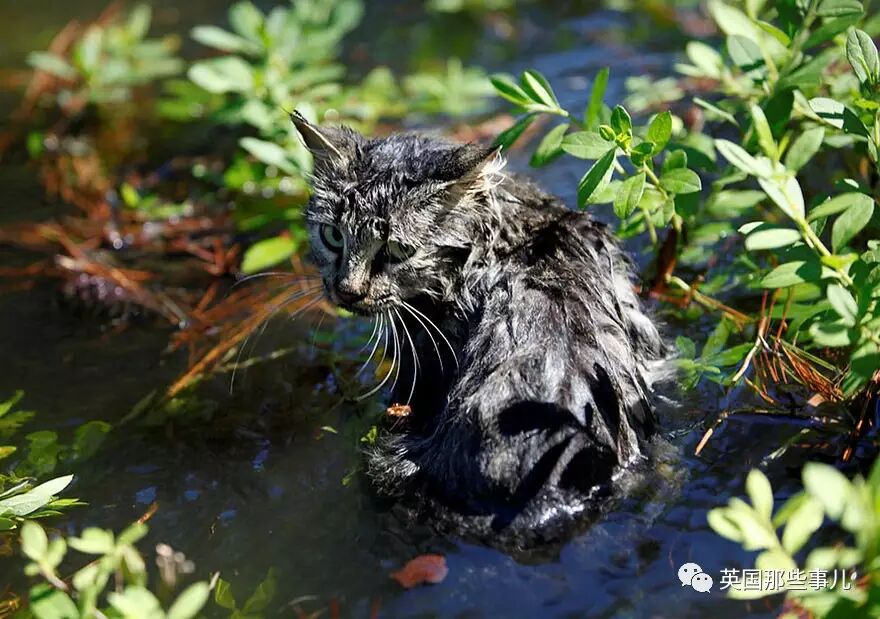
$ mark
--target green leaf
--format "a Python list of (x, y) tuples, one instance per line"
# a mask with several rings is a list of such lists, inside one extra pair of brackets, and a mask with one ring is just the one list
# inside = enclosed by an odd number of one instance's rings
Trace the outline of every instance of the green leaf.
[(700, 41), (689, 41), (686, 46), (686, 53), (688, 58), (700, 71), (705, 76), (714, 79), (720, 79), (724, 66), (724, 62), (722, 56), (712, 47)]
[(756, 25), (763, 31), (770, 35), (786, 48), (791, 44), (791, 38), (784, 32), (772, 24), (768, 22), (760, 20), (756, 20)]
[(112, 532), (95, 527), (91, 527), (84, 530), (79, 538), (70, 538), (69, 543), (70, 547), (79, 552), (86, 554), (102, 555), (112, 553), (115, 547), (114, 537)]
[(81, 460), (89, 458), (95, 454), (111, 429), (111, 425), (103, 421), (96, 420), (92, 420), (78, 427), (75, 433), (73, 445), (73, 453), (76, 459)]
[(758, 183), (768, 196), (783, 212), (795, 221), (803, 220), (805, 210), (803, 194), (797, 179), (793, 176), (783, 176), (777, 175), (770, 178), (758, 178)]
[(860, 377), (862, 383), (866, 382), (872, 378), (874, 374), (880, 366), (880, 348), (874, 341), (868, 340), (862, 342), (853, 353), (850, 360), (852, 374), (857, 377)]
[(665, 157), (661, 170), (662, 173), (666, 173), (674, 169), (683, 168), (687, 167), (688, 160), (687, 153), (683, 150), (674, 150)]
[(16, 516), (25, 516), (48, 504), (52, 498), (64, 490), (73, 480), (73, 474), (53, 479), (37, 486), (25, 493), (0, 500), (0, 513), (10, 513)]
[(707, 515), (708, 524), (717, 534), (734, 542), (741, 543), (743, 538), (740, 530), (735, 521), (730, 518), (727, 508), (716, 508), (709, 511)]
[(138, 4), (131, 11), (126, 25), (129, 35), (135, 40), (142, 40), (148, 33), (152, 18), (152, 11), (150, 6), (146, 4)]
[(526, 93), (509, 75), (503, 74), (490, 75), (490, 81), (500, 96), (505, 99), (517, 105), (522, 106), (529, 103), (529, 97)]
[(75, 49), (73, 55), (74, 60), (81, 70), (90, 74), (96, 71), (101, 58), (101, 51), (103, 46), (104, 34), (104, 29), (96, 25), (93, 25), (88, 28)]
[(851, 14), (836, 18), (828, 18), (824, 20), (821, 26), (813, 31), (803, 46), (805, 50), (829, 41), (839, 34), (845, 31), (851, 26), (859, 22), (861, 16), (857, 14)]
[(505, 150), (511, 147), (516, 141), (531, 124), (536, 119), (537, 115), (533, 113), (521, 117), (510, 127), (497, 136), (493, 144), (500, 147)]
[(146, 536), (148, 529), (147, 524), (136, 522), (127, 527), (117, 535), (116, 541), (117, 545), (121, 546), (126, 545), (132, 545), (136, 543), (141, 539)]
[(0, 402), (0, 418), (7, 414), (13, 407), (17, 405), (24, 396), (24, 391), (20, 390), (17, 390), (12, 397), (3, 402)]
[(860, 82), (871, 84), (875, 83), (880, 75), (880, 58), (875, 44), (869, 35), (859, 29), (851, 29), (847, 37), (846, 48), (847, 58)]
[(612, 128), (617, 135), (630, 135), (632, 130), (632, 120), (629, 114), (623, 106), (617, 105), (612, 111), (610, 122)]
[[(767, 550), (759, 554), (755, 561), (755, 566), (759, 572), (767, 572), (775, 570), (779, 570), (786, 573), (797, 568), (795, 561), (780, 548), (776, 547)], [(782, 589), (774, 589), (768, 586), (763, 588), (766, 593), (777, 591)]]
[(734, 166), (747, 174), (757, 177), (768, 175), (771, 171), (770, 167), (763, 164), (739, 145), (727, 140), (719, 139), (715, 139), (715, 146), (725, 159)]
[(738, 35), (756, 39), (758, 34), (758, 30), (748, 15), (730, 4), (721, 0), (709, 0), (708, 5), (709, 12), (715, 23), (722, 32), (726, 35)]
[(255, 53), (259, 52), (260, 47), (253, 42), (249, 40), (218, 27), (210, 25), (197, 26), (191, 30), (191, 36), (198, 42), (209, 47), (229, 52)]
[(72, 581), (73, 585), (79, 592), (90, 588), (94, 586), (99, 575), (100, 567), (98, 562), (93, 562), (78, 570), (74, 575)]
[(76, 605), (67, 593), (43, 585), (39, 585), (31, 589), (29, 610), (36, 619), (78, 619), (81, 615)]
[(849, 328), (844, 324), (840, 322), (832, 323), (814, 323), (810, 326), (808, 331), (813, 340), (816, 345), (826, 347), (845, 347), (850, 345), (852, 341)]
[(825, 134), (825, 128), (820, 126), (805, 130), (790, 146), (786, 154), (785, 163), (785, 167), (794, 172), (798, 171), (820, 150)]
[(783, 288), (803, 283), (807, 281), (817, 281), (821, 276), (821, 269), (817, 264), (803, 261), (793, 261), (777, 266), (761, 280), (761, 285), (766, 288)]
[(728, 510), (728, 515), (738, 526), (742, 534), (742, 546), (747, 550), (758, 550), (773, 547), (776, 543), (776, 537), (771, 525), (762, 515), (739, 499), (734, 498), (729, 501), (731, 506)]
[(629, 157), (635, 166), (639, 167), (651, 158), (656, 149), (654, 143), (650, 141), (644, 141), (635, 146), (630, 149)]
[(584, 123), (586, 127), (592, 129), (596, 127), (602, 107), (604, 95), (607, 87), (609, 76), (609, 68), (605, 67), (598, 72), (593, 82), (591, 90), (589, 102), (584, 115)]
[(658, 154), (665, 148), (671, 138), (672, 130), (672, 117), (671, 112), (667, 110), (655, 116), (648, 128), (646, 140), (654, 143), (653, 154)]
[(746, 239), (745, 246), (749, 251), (756, 251), (770, 249), (774, 249), (791, 245), (801, 240), (801, 235), (798, 230), (785, 228), (764, 228), (751, 233)]
[(265, 610), (274, 597), (277, 589), (276, 578), (274, 569), (270, 568), (265, 578), (257, 587), (254, 592), (244, 604), (242, 609), (244, 613), (259, 613)]
[(47, 52), (33, 52), (28, 55), (27, 61), (29, 65), (38, 70), (46, 72), (61, 78), (71, 80), (77, 77), (78, 73), (74, 67), (61, 57), (55, 54)]
[(614, 144), (609, 141), (604, 139), (597, 133), (589, 131), (573, 133), (566, 135), (562, 141), (561, 148), (566, 152), (578, 158), (592, 160), (602, 157)]
[(608, 182), (612, 169), (612, 165), (615, 159), (616, 147), (612, 147), (598, 160), (594, 163), (581, 180), (578, 187), (578, 206), (582, 208), (585, 205), (589, 203), (590, 199), (602, 186)]
[(30, 521), (25, 521), (22, 526), (21, 531), (21, 550), (24, 555), (36, 562), (42, 561), (48, 550), (48, 538), (44, 530), (40, 525)]
[(832, 228), (832, 248), (835, 254), (841, 249), (865, 227), (871, 219), (873, 214), (874, 206), (873, 200), (868, 197), (868, 200), (860, 199), (851, 206), (839, 217), (835, 221)]
[(832, 466), (816, 462), (808, 462), (803, 466), (802, 475), (804, 487), (808, 494), (820, 502), (830, 518), (837, 520), (841, 517), (851, 494), (851, 485), (848, 479), (840, 472)]
[(680, 357), (686, 359), (694, 359), (696, 356), (696, 345), (693, 340), (685, 336), (677, 336), (675, 340), (676, 348)]
[(765, 475), (758, 469), (753, 469), (747, 474), (746, 485), (746, 490), (753, 506), (758, 514), (768, 520), (771, 518), (773, 507), (773, 497), (771, 485)]
[(221, 578), (217, 580), (214, 592), (214, 600), (217, 605), (224, 609), (233, 610), (236, 608), (236, 602), (232, 592), (230, 583)]
[(251, 274), (257, 272), (285, 261), (296, 252), (298, 246), (295, 240), (288, 236), (278, 236), (259, 241), (247, 249), (243, 257), (241, 269), (244, 274)]
[(842, 319), (844, 324), (848, 326), (855, 326), (858, 315), (858, 304), (852, 294), (846, 288), (836, 283), (832, 283), (827, 286), (826, 295), (828, 300), (832, 307)]
[(289, 174), (296, 174), (296, 168), (291, 162), (288, 157), (287, 151), (276, 143), (258, 139), (253, 137), (248, 136), (240, 139), (239, 144), (247, 151), (257, 159), (268, 165), (272, 165)]
[(264, 22), (264, 16), (254, 4), (248, 1), (239, 1), (229, 9), (229, 18), (230, 24), (236, 32), (247, 39), (257, 43), (261, 40), (260, 32)]
[(252, 67), (239, 57), (235, 56), (227, 56), (194, 63), (188, 71), (188, 77), (197, 85), (207, 91), (216, 94), (222, 94), (228, 92), (248, 92), (252, 90), (254, 85), (254, 79)]
[(643, 172), (635, 176), (629, 178), (623, 182), (615, 198), (613, 206), (615, 214), (621, 219), (628, 217), (635, 209), (641, 200), (645, 188), (646, 174)]
[(817, 13), (820, 17), (827, 18), (834, 18), (855, 15), (861, 15), (864, 11), (861, 0), (822, 0), (818, 5)]
[[(705, 100), (699, 97), (694, 97), (693, 100), (694, 103), (718, 117), (729, 122), (739, 128), (739, 123), (732, 114)], [(709, 116), (710, 120), (713, 117)]]
[(564, 136), (569, 126), (568, 124), (561, 124), (549, 130), (537, 147), (530, 161), (530, 165), (534, 167), (540, 167), (549, 163), (562, 153), (561, 145)]
[(521, 84), (523, 89), (533, 101), (552, 108), (559, 108), (559, 103), (550, 85), (544, 76), (538, 72), (530, 69), (522, 73), (521, 80)]
[(752, 40), (744, 36), (736, 35), (732, 35), (727, 38), (727, 49), (730, 56), (734, 63), (744, 72), (754, 79), (759, 77), (763, 74), (764, 64), (764, 59), (760, 47)]
[(846, 210), (859, 203), (864, 203), (868, 206), (872, 205), (873, 201), (871, 197), (858, 192), (851, 192), (836, 196), (813, 208), (808, 215), (808, 221), (814, 221)]
[(768, 121), (763, 109), (757, 105), (751, 105), (750, 111), (753, 121), (753, 125), (757, 134), (759, 144), (766, 155), (772, 159), (776, 160), (778, 148)]
[(700, 177), (693, 171), (687, 168), (676, 168), (663, 173), (660, 179), (660, 184), (666, 191), (676, 194), (686, 194), (700, 191), (702, 188)]
[(186, 588), (177, 598), (174, 602), (166, 615), (167, 619), (190, 619), (198, 614), (206, 604), (210, 594), (210, 588), (208, 584), (204, 582), (197, 582)]
[(809, 105), (812, 111), (822, 120), (838, 129), (842, 129), (844, 125), (846, 108), (842, 103), (826, 97), (817, 97), (809, 100)]
[(156, 596), (144, 587), (128, 585), (122, 593), (112, 592), (107, 595), (107, 599), (113, 608), (120, 612), (125, 619), (155, 619), (162, 616), (161, 606)]

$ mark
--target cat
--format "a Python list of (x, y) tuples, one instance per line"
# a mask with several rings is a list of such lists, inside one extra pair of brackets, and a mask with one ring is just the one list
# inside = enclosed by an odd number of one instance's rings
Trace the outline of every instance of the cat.
[(366, 474), (377, 492), (471, 534), (519, 539), (546, 539), (610, 493), (617, 478), (630, 466), (642, 460), (656, 427), (652, 375), (663, 362), (665, 346), (658, 328), (634, 293), (629, 262), (604, 225), (584, 213), (571, 210), (529, 181), (506, 173), (498, 149), (471, 143), (459, 144), (419, 134), (397, 134), (371, 140), (346, 127), (316, 126), (295, 112), (291, 119), (314, 158), (313, 193), (305, 211), (313, 261), (320, 271), (326, 296), (339, 307), (373, 319), (397, 365), (391, 402), (409, 405), (409, 415), (389, 418), (366, 455)]

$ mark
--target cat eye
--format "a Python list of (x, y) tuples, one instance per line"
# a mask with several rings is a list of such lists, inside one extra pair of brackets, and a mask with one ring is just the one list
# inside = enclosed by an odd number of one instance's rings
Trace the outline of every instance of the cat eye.
[(319, 234), (322, 241), (328, 248), (336, 252), (341, 251), (344, 245), (344, 237), (341, 231), (336, 226), (329, 224), (322, 224), (319, 231)]
[(393, 241), (389, 241), (387, 245), (387, 253), (391, 262), (401, 262), (410, 258), (415, 254), (416, 250), (414, 247)]

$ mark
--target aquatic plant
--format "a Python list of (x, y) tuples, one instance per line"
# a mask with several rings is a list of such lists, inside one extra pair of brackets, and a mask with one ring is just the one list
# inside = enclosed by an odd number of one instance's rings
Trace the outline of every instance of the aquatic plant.
[[(515, 105), (521, 116), (497, 141), (509, 147), (540, 117), (562, 121), (545, 133), (532, 156), (532, 165), (545, 165), (564, 154), (592, 161), (578, 186), (578, 207), (611, 202), (623, 238), (647, 233), (653, 253), (653, 269), (644, 275), (652, 295), (686, 305), (692, 301), (725, 317), (698, 359), (693, 341), (679, 337), (681, 364), (692, 384), (702, 377), (728, 385), (746, 380), (771, 401), (770, 385), (793, 378), (834, 401), (866, 390), (880, 363), (880, 229), (874, 216), (880, 139), (880, 60), (869, 33), (856, 27), (867, 19), (861, 3), (855, 0), (812, 0), (801, 2), (746, 2), (744, 6), (713, 0), (708, 3), (710, 15), (724, 37), (722, 52), (699, 40), (687, 43), (688, 64), (678, 66), (684, 77), (670, 99), (700, 87), (691, 107), (676, 115), (665, 109), (638, 125), (624, 106), (603, 104), (608, 71), (597, 74), (583, 114), (562, 109), (548, 81), (536, 71), (524, 71), (518, 82), (506, 75), (492, 77), (498, 94)], [(709, 294), (722, 289), (763, 295), (761, 311), (731, 308)], [(744, 240), (731, 260), (718, 260), (718, 244), (731, 248), (731, 239)], [(823, 183), (806, 182), (821, 164)], [(879, 20), (871, 18), (863, 27), (876, 31)], [(648, 100), (641, 108), (659, 104)]]
[[(463, 116), (484, 111), (491, 88), (482, 71), (451, 58), (399, 78), (381, 65), (356, 80), (340, 57), (342, 40), (359, 24), (364, 10), (361, 0), (280, 2), (266, 12), (248, 0), (234, 3), (228, 12), (229, 29), (203, 24), (192, 29), (191, 37), (209, 49), (208, 56), (187, 66), (175, 54), (177, 38), (148, 39), (150, 10), (138, 6), (128, 13), (110, 9), (90, 24), (69, 26), (55, 38), (48, 51), (31, 54), (31, 64), (37, 69), (8, 131), (0, 135), (0, 153), (14, 145), (26, 146), (48, 192), (77, 207), (77, 213), (54, 222), (24, 223), (0, 227), (0, 241), (44, 254), (47, 258), (3, 275), (59, 279), (65, 298), (75, 309), (125, 325), (135, 318), (157, 316), (186, 331), (177, 335), (173, 347), (188, 346), (192, 368), (180, 377), (186, 384), (217, 366), (248, 334), (241, 328), (262, 312), (261, 302), (276, 303), (281, 291), (225, 295), (231, 278), (297, 262), (306, 242), (300, 210), (307, 199), (311, 159), (290, 125), (288, 113), (295, 108), (316, 122), (347, 122), (369, 131), (381, 119), (435, 115)], [(165, 140), (193, 134), (204, 136), (187, 154), (158, 161), (156, 154), (169, 152)], [(168, 284), (182, 272), (192, 273), (184, 286)]]
[[(786, 603), (782, 617), (791, 618), (802, 616), (805, 611), (812, 617), (876, 617), (880, 611), (880, 463), (876, 463), (867, 479), (857, 476), (851, 481), (831, 465), (809, 462), (804, 466), (802, 474), (804, 490), (793, 495), (774, 512), (774, 498), (770, 483), (760, 470), (753, 468), (745, 482), (750, 503), (733, 497), (726, 506), (710, 510), (707, 521), (716, 533), (741, 545), (748, 551), (759, 551), (754, 567), (762, 573), (780, 573), (782, 577), (766, 586), (748, 587), (732, 578), (725, 587), (730, 598), (752, 599), (785, 593)], [(801, 586), (810, 572), (834, 573), (834, 581), (822, 587)], [(821, 530), (823, 546), (816, 543), (817, 533), (826, 519), (835, 525), (833, 538), (828, 528)]]
[[(80, 32), (74, 26), (48, 50), (32, 52), (27, 59), (32, 67), (57, 78), (54, 97), (59, 107), (69, 115), (80, 112), (87, 104), (116, 105), (132, 100), (134, 88), (180, 73), (185, 65), (176, 55), (180, 40), (172, 35), (156, 39), (147, 37), (152, 19), (150, 5), (142, 4), (132, 9), (124, 19), (113, 9)], [(65, 40), (73, 34), (73, 41)]]
[[(49, 536), (39, 524), (28, 521), (21, 529), (21, 553), (30, 560), (24, 572), (43, 581), (31, 588), (25, 613), (38, 619), (111, 617), (169, 619), (188, 619), (199, 614), (208, 601), (213, 584), (206, 581), (193, 582), (175, 596), (174, 591), (178, 578), (193, 571), (192, 563), (165, 545), (157, 546), (158, 561), (161, 583), (153, 589), (148, 588), (147, 563), (136, 545), (149, 531), (143, 522), (136, 522), (116, 535), (111, 531), (98, 528), (86, 528), (79, 537)], [(88, 560), (68, 577), (63, 576), (61, 568), (72, 569), (65, 561), (70, 559), (69, 549), (88, 556)]]
[[(73, 480), (73, 475), (66, 475), (47, 479), (55, 470), (60, 460), (68, 465), (75, 461), (86, 459), (94, 453), (109, 428), (104, 422), (93, 421), (82, 425), (77, 429), (73, 443), (69, 445), (59, 442), (57, 433), (50, 431), (31, 432), (23, 437), (28, 443), (26, 447), (20, 448), (12, 444), (0, 445), (0, 461), (5, 461), (0, 474), (0, 535), (18, 529), (25, 521), (61, 515), (64, 510), (84, 504), (75, 498), (58, 498)], [(20, 391), (4, 402), (0, 402), (0, 439), (4, 442), (17, 438), (21, 427), (33, 418), (35, 413), (17, 409), (17, 405), (25, 394)]]

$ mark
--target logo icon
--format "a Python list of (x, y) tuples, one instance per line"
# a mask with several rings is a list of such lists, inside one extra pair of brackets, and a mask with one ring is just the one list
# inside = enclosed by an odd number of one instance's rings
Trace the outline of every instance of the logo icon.
[(695, 590), (699, 592), (705, 593), (710, 591), (713, 585), (713, 580), (711, 576), (704, 572), (698, 564), (694, 563), (685, 563), (678, 569), (678, 577), (683, 586), (690, 586)]

